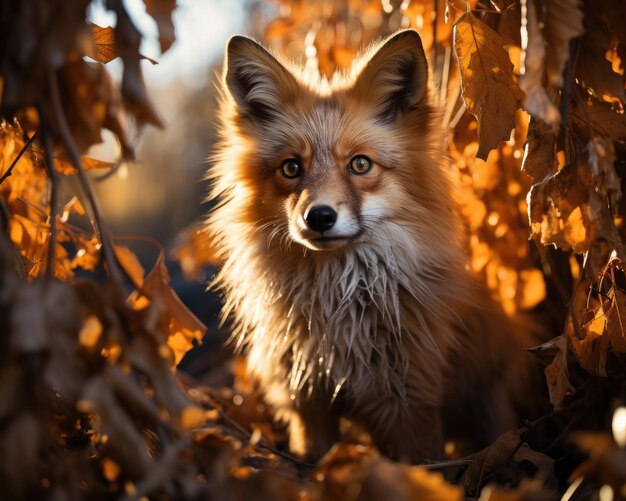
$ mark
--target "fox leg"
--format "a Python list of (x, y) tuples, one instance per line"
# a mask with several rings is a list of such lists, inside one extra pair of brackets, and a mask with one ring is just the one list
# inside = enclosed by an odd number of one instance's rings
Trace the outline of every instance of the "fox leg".
[(334, 413), (327, 408), (307, 403), (301, 408), (291, 414), (289, 421), (289, 448), (295, 454), (301, 457), (308, 457), (314, 460), (318, 460), (331, 448), (333, 444), (339, 440), (339, 430), (338, 419)]
[(430, 406), (419, 406), (415, 405), (396, 410), (394, 419), (378, 419), (373, 422), (365, 423), (369, 430), (375, 445), (387, 456), (397, 460), (414, 463), (422, 462), (427, 459), (433, 460), (442, 458), (444, 454), (444, 448), (443, 427), (440, 410), (436, 407)]
[(309, 457), (316, 460), (323, 456), (339, 438), (339, 417), (330, 404), (330, 399), (315, 391), (312, 396), (299, 395), (292, 400), (290, 390), (281, 382), (275, 381), (265, 387), (265, 399), (275, 412), (277, 420), (286, 424), (288, 428), (289, 440), (289, 448), (292, 453), (300, 457)]

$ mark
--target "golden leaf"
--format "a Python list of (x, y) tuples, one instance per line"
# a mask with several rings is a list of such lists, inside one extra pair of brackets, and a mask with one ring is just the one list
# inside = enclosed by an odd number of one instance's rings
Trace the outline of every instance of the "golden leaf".
[(479, 20), (468, 11), (455, 23), (454, 34), (454, 44), (461, 75), (462, 93), (467, 109), (478, 118), (478, 134), (479, 148), (476, 157), (486, 160), (490, 151), (498, 146), (501, 141), (508, 140), (515, 125), (515, 114), (520, 105), (523, 95), (513, 78), (513, 66), (498, 34)]
[(546, 0), (546, 18), (544, 22), (547, 45), (550, 49), (546, 56), (546, 69), (548, 86), (558, 88), (563, 86), (563, 71), (569, 55), (569, 44), (570, 40), (583, 34), (583, 14), (579, 6), (579, 0)]

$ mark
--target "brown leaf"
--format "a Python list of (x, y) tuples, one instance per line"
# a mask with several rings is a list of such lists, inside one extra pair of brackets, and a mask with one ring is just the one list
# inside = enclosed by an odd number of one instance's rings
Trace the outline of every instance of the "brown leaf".
[(108, 5), (117, 13), (117, 24), (114, 30), (119, 54), (123, 61), (124, 67), (122, 78), (121, 91), (126, 107), (135, 117), (139, 125), (151, 124), (157, 127), (163, 127), (163, 123), (148, 97), (140, 66), (141, 57), (139, 50), (141, 35), (130, 18), (121, 0), (109, 0)]
[(563, 87), (563, 72), (565, 64), (569, 57), (569, 44), (570, 40), (583, 34), (583, 14), (579, 6), (579, 0), (545, 0), (545, 19), (543, 19), (545, 37), (549, 50), (546, 56), (547, 87), (558, 88)]
[(197, 224), (191, 226), (183, 231), (177, 238), (178, 242), (176, 248), (172, 251), (172, 256), (179, 261), (185, 277), (189, 280), (193, 280), (198, 278), (202, 268), (210, 265), (215, 266), (219, 266), (221, 262), (220, 258), (217, 254), (210, 235), (207, 230), (206, 225)]
[(620, 70), (624, 83), (626, 83), (626, 73), (625, 69), (626, 61), (626, 31), (623, 26), (626, 26), (626, 3), (621, 0), (605, 0), (601, 3), (597, 4), (594, 3), (594, 7), (599, 7), (599, 17), (607, 24), (610, 34), (617, 42), (617, 46), (616, 50), (620, 60), (619, 70)]
[(613, 109), (609, 103), (599, 101), (590, 97), (582, 102), (573, 102), (571, 109), (572, 118), (578, 132), (587, 140), (592, 140), (594, 133), (621, 143), (622, 147), (626, 145), (626, 114), (620, 113)]
[(145, 271), (135, 253), (134, 253), (127, 247), (118, 245), (114, 245), (114, 251), (118, 261), (133, 283), (136, 288), (140, 288), (144, 282)]
[(455, 23), (454, 34), (455, 49), (461, 75), (462, 93), (467, 109), (478, 118), (478, 128), (479, 148), (476, 157), (486, 160), (490, 151), (497, 147), (500, 142), (509, 139), (512, 130), (515, 126), (515, 114), (520, 105), (523, 95), (513, 78), (513, 66), (498, 34), (479, 20), (468, 11)]
[(146, 277), (140, 289), (131, 296), (131, 301), (137, 305), (143, 295), (153, 302), (158, 302), (158, 307), (162, 308), (162, 312), (165, 317), (164, 323), (166, 331), (167, 343), (174, 354), (176, 365), (193, 345), (194, 341), (201, 341), (203, 335), (206, 330), (206, 326), (184, 305), (169, 285), (170, 279), (162, 251), (155, 265)]
[(529, 351), (546, 363), (545, 374), (551, 403), (556, 411), (560, 409), (566, 396), (572, 389), (569, 379), (569, 373), (567, 359), (567, 336), (561, 335), (539, 346), (529, 349)]
[(464, 483), (466, 491), (473, 493), (477, 492), (483, 478), (496, 469), (508, 462), (522, 443), (517, 429), (511, 429), (503, 434), (490, 446), (484, 449), (475, 456), (465, 473), (464, 478)]
[[(95, 50), (94, 54), (88, 54), (94, 59), (105, 64), (118, 57), (119, 55), (117, 48), (114, 29), (110, 27), (102, 27), (90, 23)], [(153, 64), (158, 64), (157, 61), (140, 54), (141, 58), (149, 61)]]
[(608, 102), (626, 102), (626, 94), (621, 76), (613, 71), (611, 62), (606, 59), (607, 52), (611, 46), (611, 35), (605, 23), (598, 16), (598, 5), (586, 3), (584, 23), (585, 33), (581, 39), (574, 69), (574, 75), (578, 82), (593, 96)]
[[(595, 169), (606, 169), (606, 163), (601, 167), (597, 167), (596, 157), (610, 154), (610, 149), (599, 152), (599, 142), (590, 142), (585, 151), (579, 154), (576, 163), (567, 165), (551, 177), (533, 185), (530, 194), (529, 217), (532, 231), (531, 236), (544, 245), (553, 244), (565, 250), (573, 249), (577, 254), (590, 250), (596, 239), (601, 238), (613, 245), (621, 247), (621, 243), (612, 221), (607, 197), (602, 195), (605, 176), (599, 176)], [(602, 161), (612, 164), (611, 158)]]
[(118, 464), (123, 468), (125, 476), (133, 481), (143, 478), (154, 466), (154, 462), (146, 449), (144, 441), (140, 432), (135, 425), (132, 416), (116, 397), (114, 389), (104, 374), (93, 378), (84, 385), (81, 397), (77, 404), (78, 410), (84, 413), (96, 413), (96, 418), (93, 422), (93, 426), (98, 432), (107, 436), (106, 449), (107, 454)]
[(546, 49), (539, 23), (534, 0), (526, 0), (526, 25), (522, 24), (522, 30), (527, 32), (523, 40), (526, 40), (526, 46), (522, 47), (523, 51), (522, 59), (523, 63), (522, 74), (519, 81), (520, 88), (525, 94), (523, 105), (524, 110), (531, 114), (533, 118), (540, 119), (551, 126), (552, 130), (556, 129), (561, 119), (560, 112), (548, 95), (543, 85), (545, 69)]
[(65, 65), (59, 72), (59, 83), (62, 103), (66, 114), (66, 118), (75, 140), (81, 152), (85, 152), (89, 146), (102, 141), (101, 128), (108, 128), (119, 138), (124, 158), (133, 159), (133, 152), (129, 145), (126, 115), (118, 92), (110, 76), (102, 64), (86, 62), (82, 59), (78, 59)]
[(412, 467), (393, 462), (380, 456), (373, 448), (357, 445), (339, 444), (334, 446), (322, 460), (312, 475), (313, 480), (321, 484), (323, 499), (344, 499), (353, 498), (358, 492), (358, 499), (365, 500), (387, 498), (402, 501), (418, 500), (429, 501), (459, 501), (463, 498), (461, 488), (446, 483), (441, 474), (428, 471), (418, 467)]
[(555, 149), (556, 137), (551, 127), (539, 120), (531, 118), (524, 148), (524, 154), (522, 162), (522, 170), (531, 177), (537, 180), (541, 180), (549, 174), (553, 173), (556, 166), (556, 153)]
[(605, 268), (602, 274), (603, 285), (611, 287), (601, 297), (600, 305), (582, 311), (581, 317), (590, 319), (582, 325), (578, 335), (570, 334), (573, 351), (582, 367), (590, 373), (606, 377), (606, 361), (609, 353), (626, 354), (626, 294), (615, 282), (615, 278), (618, 273), (623, 281), (622, 262), (616, 258), (612, 258)]
[(107, 63), (116, 58), (119, 57), (115, 40), (114, 30), (110, 27), (101, 27), (95, 24), (91, 24), (92, 35), (96, 51), (94, 59), (103, 63)]
[(144, 0), (147, 13), (154, 19), (157, 24), (159, 35), (159, 40), (162, 53), (166, 52), (171, 46), (175, 40), (174, 25), (172, 19), (172, 14), (176, 7), (176, 0)]
[(89, 0), (78, 0), (74, 2), (67, 2), (63, 0), (38, 0), (33, 2), (20, 2), (13, 5), (0, 20), (0, 31), (3, 35), (2, 41), (3, 55), (0, 59), (0, 74), (3, 78), (2, 98), (0, 102), (0, 112), (9, 118), (17, 109), (36, 105), (38, 101), (44, 98), (48, 88), (48, 78), (51, 71), (56, 71), (68, 61), (70, 55), (80, 54), (85, 43), (91, 37), (85, 19)]
[(554, 475), (554, 459), (544, 454), (538, 452), (532, 449), (524, 442), (517, 450), (513, 456), (513, 461), (517, 462), (528, 461), (534, 464), (538, 469), (539, 473), (543, 479), (551, 479)]

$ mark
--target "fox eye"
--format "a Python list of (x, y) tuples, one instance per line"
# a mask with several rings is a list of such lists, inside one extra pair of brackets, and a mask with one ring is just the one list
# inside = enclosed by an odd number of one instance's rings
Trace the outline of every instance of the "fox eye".
[(363, 175), (370, 171), (372, 167), (372, 161), (367, 157), (362, 155), (358, 155), (353, 158), (350, 162), (349, 167), (350, 172), (357, 175)]
[(300, 176), (302, 170), (302, 166), (300, 161), (296, 159), (291, 158), (284, 161), (281, 166), (281, 173), (284, 177), (289, 179), (293, 179)]

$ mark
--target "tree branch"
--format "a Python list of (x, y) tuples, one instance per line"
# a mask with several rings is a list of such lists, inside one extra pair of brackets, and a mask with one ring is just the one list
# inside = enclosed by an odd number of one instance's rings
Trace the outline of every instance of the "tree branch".
[(38, 134), (37, 130), (28, 140), (20, 151), (7, 170), (0, 178), (0, 184), (2, 184), (7, 178), (11, 176), (14, 168), (17, 164), (23, 155), (28, 149), (36, 138)]
[(61, 101), (56, 74), (51, 73), (50, 80), (51, 100), (57, 127), (67, 154), (72, 164), (77, 171), (79, 178), (92, 209), (95, 222), (102, 247), (102, 257), (106, 265), (109, 275), (121, 294), (124, 292), (122, 275), (114, 253), (111, 235), (104, 221), (97, 201), (88, 179), (80, 158), (80, 154), (67, 123)]
[(50, 236), (48, 250), (46, 269), (46, 277), (50, 278), (54, 277), (54, 267), (57, 237), (57, 227), (56, 223), (58, 199), (58, 176), (54, 166), (54, 160), (52, 142), (49, 122), (44, 107), (42, 103), (38, 103), (37, 107), (41, 128), (41, 139), (44, 155), (44, 160), (50, 181), (51, 186), (50, 195)]

